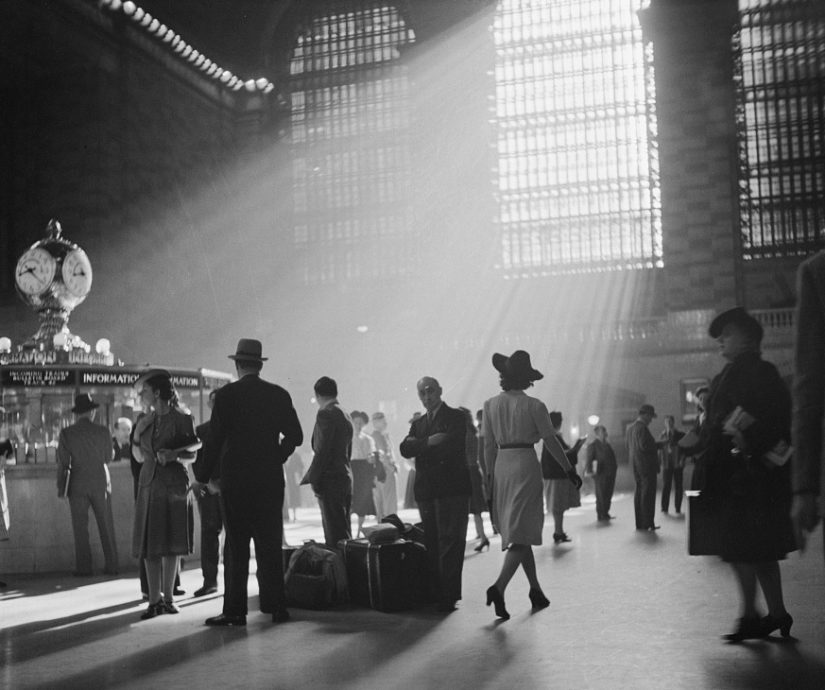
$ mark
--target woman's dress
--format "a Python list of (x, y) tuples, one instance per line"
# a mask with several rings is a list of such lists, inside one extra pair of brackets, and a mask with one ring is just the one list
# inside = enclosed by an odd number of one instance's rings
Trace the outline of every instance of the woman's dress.
[[(758, 353), (749, 352), (741, 355), (727, 365), (711, 384), (703, 441), (707, 442), (706, 464), (706, 480), (699, 500), (712, 502), (716, 506), (720, 524), (722, 559), (732, 562), (762, 562), (779, 560), (796, 548), (790, 518), (791, 491), (788, 463), (780, 467), (766, 465), (763, 456), (781, 440), (790, 441), (791, 398), (787, 388), (773, 365), (762, 360)], [(737, 407), (742, 407), (755, 420), (743, 433), (747, 447), (745, 453), (735, 452), (731, 437), (723, 433), (724, 423)]]
[[(543, 485), (540, 465), (534, 446), (541, 439), (555, 436), (546, 406), (538, 399), (528, 396), (522, 391), (505, 391), (485, 402), (483, 420), (485, 460), (492, 460), (492, 486), (493, 522), (499, 529), (503, 550), (512, 544), (538, 545), (542, 543), (543, 519), (542, 493)], [(501, 448), (513, 444), (526, 446), (517, 448)]]
[[(580, 495), (579, 489), (565, 476), (564, 478), (549, 479), (545, 480), (547, 488), (546, 496), (547, 502), (547, 510), (551, 513), (562, 513), (568, 509), (581, 506)], [(571, 448), (562, 437), (560, 433), (556, 432), (556, 437), (563, 449), (567, 452)], [(571, 465), (575, 463), (571, 459)]]
[(373, 496), (373, 489), (375, 485), (375, 468), (372, 462), (376, 451), (373, 439), (362, 430), (358, 435), (353, 437), (350, 463), (353, 476), (353, 489), (351, 511), (360, 517), (377, 514)]
[(163, 466), (158, 463), (156, 452), (162, 449), (177, 449), (197, 442), (193, 417), (173, 408), (168, 413), (161, 415), (151, 413), (145, 426), (137, 437), (136, 442), (144, 459), (139, 476), (133, 535), (133, 555), (138, 558), (191, 554), (193, 545), (193, 511), (187, 470), (184, 465), (176, 461)]

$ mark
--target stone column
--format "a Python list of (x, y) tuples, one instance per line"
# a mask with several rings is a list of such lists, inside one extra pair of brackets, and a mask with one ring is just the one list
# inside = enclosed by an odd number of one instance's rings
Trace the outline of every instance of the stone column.
[(661, 179), (663, 240), (667, 310), (671, 312), (700, 309), (717, 309), (742, 303), (741, 248), (737, 179), (738, 171), (732, 38), (738, 18), (737, 0), (653, 0), (648, 8), (639, 13), (646, 40), (653, 43), (659, 155)]

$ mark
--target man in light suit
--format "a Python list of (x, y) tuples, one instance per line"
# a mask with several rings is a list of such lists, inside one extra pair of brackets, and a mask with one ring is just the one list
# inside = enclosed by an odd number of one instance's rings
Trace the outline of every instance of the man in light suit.
[(250, 539), (254, 539), (261, 612), (272, 615), (272, 621), (278, 623), (290, 620), (285, 601), (282, 544), (283, 523), (282, 510), (285, 486), (283, 464), (303, 441), (303, 433), (289, 394), (281, 387), (260, 379), (260, 373), (264, 360), (261, 341), (241, 338), (233, 356), (239, 380), (224, 386), (215, 394), (210, 426), (211, 438), (206, 450), (205, 463), (201, 476), (218, 477), (225, 513), (225, 526), (230, 554), (223, 554), (229, 574), (225, 581), (223, 612), (218, 616), (207, 619), (206, 624), (212, 626), (237, 626), (246, 624)]
[(111, 485), (108, 466), (114, 455), (112, 441), (107, 428), (93, 422), (95, 411), (99, 407), (86, 392), (75, 397), (75, 406), (71, 409), (78, 421), (60, 431), (57, 450), (58, 468), (57, 479), (58, 497), (68, 496), (74, 535), (76, 561), (75, 576), (92, 576), (92, 559), (88, 529), (88, 513), (90, 506), (95, 517), (101, 540), (105, 562), (104, 573), (113, 575), (118, 573), (118, 561), (111, 504)]
[(821, 518), (817, 502), (822, 500), (825, 483), (823, 479), (823, 426), (825, 422), (825, 295), (825, 251), (821, 251), (802, 263), (798, 269), (797, 282), (798, 303), (795, 324), (796, 329), (793, 398), (793, 443), (795, 453), (791, 460), (792, 486), (794, 495), (791, 513), (798, 545), (804, 549), (807, 532), (813, 531)]
[(339, 541), (351, 539), (350, 511), (352, 496), (352, 479), (350, 461), (353, 427), (346, 413), (341, 410), (337, 398), (338, 393), (337, 384), (333, 379), (323, 376), (315, 383), (314, 390), (317, 403), (319, 407), (312, 436), (313, 460), (301, 484), (310, 484), (320, 506), (326, 546), (336, 547)]
[(417, 382), (418, 395), (427, 413), (412, 421), (409, 433), (400, 446), (401, 456), (415, 459), (416, 472), (414, 490), (423, 525), (429, 565), (431, 594), (436, 598), (438, 611), (448, 613), (456, 609), (456, 603), (461, 597), (461, 584), (471, 488), (465, 453), (466, 422), (464, 412), (447, 406), (442, 400), (442, 390), (437, 380), (431, 377), (424, 377)]

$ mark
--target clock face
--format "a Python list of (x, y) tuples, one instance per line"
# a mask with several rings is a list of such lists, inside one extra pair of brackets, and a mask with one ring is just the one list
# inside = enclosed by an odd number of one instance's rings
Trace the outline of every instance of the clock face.
[(38, 295), (47, 290), (55, 276), (56, 268), (55, 258), (46, 250), (40, 247), (35, 247), (26, 251), (18, 261), (15, 275), (18, 288), (26, 295)]
[(62, 275), (63, 281), (70, 293), (76, 297), (85, 297), (90, 291), (92, 280), (92, 268), (89, 260), (83, 249), (73, 249), (65, 256), (62, 266)]

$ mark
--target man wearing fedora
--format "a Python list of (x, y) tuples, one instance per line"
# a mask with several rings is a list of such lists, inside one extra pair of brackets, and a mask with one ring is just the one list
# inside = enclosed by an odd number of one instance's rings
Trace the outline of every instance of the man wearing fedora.
[(448, 613), (455, 610), (457, 601), (461, 598), (461, 585), (471, 489), (469, 473), (466, 462), (465, 443), (467, 426), (464, 413), (448, 406), (442, 401), (442, 390), (437, 380), (431, 377), (424, 377), (417, 382), (418, 395), (427, 413), (412, 421), (409, 433), (400, 446), (401, 456), (415, 459), (416, 472), (414, 490), (422, 521), (428, 558), (431, 595), (435, 598), (437, 611)]
[(235, 363), (238, 380), (222, 387), (215, 394), (210, 424), (211, 442), (207, 445), (202, 476), (218, 478), (225, 512), (225, 526), (230, 554), (225, 565), (229, 572), (225, 580), (223, 611), (220, 615), (207, 619), (206, 624), (212, 626), (237, 626), (246, 624), (250, 539), (254, 539), (261, 612), (272, 615), (273, 623), (290, 620), (285, 601), (282, 558), (283, 506), (285, 486), (283, 464), (303, 441), (303, 433), (289, 393), (281, 387), (261, 379), (260, 374), (264, 360), (261, 342), (253, 339), (240, 339), (234, 355), (229, 356)]
[(649, 404), (642, 404), (636, 420), (626, 428), (626, 440), (629, 459), (636, 483), (634, 502), (636, 529), (651, 531), (659, 529), (654, 523), (658, 468), (658, 445), (648, 428), (653, 419), (657, 416), (654, 407)]
[(105, 561), (104, 573), (113, 575), (118, 573), (118, 561), (111, 504), (111, 484), (108, 466), (113, 457), (113, 448), (109, 431), (101, 425), (94, 423), (95, 410), (99, 407), (87, 392), (76, 396), (74, 406), (71, 410), (76, 416), (76, 422), (60, 431), (57, 452), (58, 467), (57, 478), (58, 497), (68, 497), (74, 536), (76, 563), (74, 576), (92, 576), (92, 558), (88, 529), (88, 512), (91, 507), (97, 523)]

